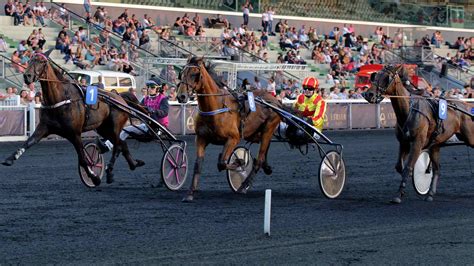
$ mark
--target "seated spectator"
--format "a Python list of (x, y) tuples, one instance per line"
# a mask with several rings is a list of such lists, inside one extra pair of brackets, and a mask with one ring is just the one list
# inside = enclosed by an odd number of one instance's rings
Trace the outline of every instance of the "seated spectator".
[(36, 1), (35, 6), (33, 9), (34, 14), (37, 20), (44, 28), (46, 26), (44, 18), (46, 17), (48, 13), (48, 9), (45, 7), (43, 2), (37, 2)]
[(114, 32), (120, 35), (121, 36), (125, 33), (126, 29), (127, 22), (121, 17), (119, 17), (119, 18), (113, 21), (112, 28), (113, 32)]
[(15, 26), (20, 24), (24, 23), (24, 19), (23, 21), (24, 15), (24, 11), (23, 6), (20, 2), (16, 2), (16, 4), (13, 15), (14, 19), (14, 24)]
[(13, 1), (11, 0), (7, 0), (7, 1), (4, 7), (5, 15), (8, 16), (13, 16), (15, 7), (14, 6)]
[(2, 35), (0, 35), (0, 52), (6, 52), (8, 48), (8, 45), (5, 40), (4, 40)]
[(110, 59), (110, 54), (109, 56), (108, 50), (106, 45), (102, 45), (100, 50), (99, 53), (99, 64), (102, 65), (106, 65)]
[(29, 98), (29, 94), (27, 90), (21, 90), (20, 93), (20, 104), (23, 105), (27, 105), (32, 101)]
[[(177, 101), (177, 96), (176, 87), (172, 86), (169, 90), (168, 96), (168, 100), (171, 101)], [(163, 86), (164, 86), (168, 84), (164, 84)]]
[(33, 7), (31, 5), (29, 0), (27, 0), (23, 7), (24, 11), (24, 16), (23, 18), (25, 27), (26, 26), (30, 26), (31, 24), (36, 25), (36, 19), (35, 15), (33, 11)]
[(106, 26), (105, 25), (105, 21), (106, 17), (105, 9), (103, 7), (99, 6), (98, 6), (93, 16), (94, 21), (102, 27)]
[(177, 34), (183, 35), (185, 30), (183, 22), (181, 18), (182, 17), (177, 17), (173, 25), (173, 29), (178, 31), (179, 33)]
[(35, 95), (34, 99), (34, 103), (37, 105), (41, 105), (43, 100), (42, 95), (42, 93), (40, 92), (36, 92)]
[(229, 28), (229, 24), (228, 20), (223, 17), (219, 14), (216, 14), (218, 15), (214, 17), (210, 17), (206, 20), (208, 20), (208, 27), (213, 28)]
[(85, 60), (91, 62), (91, 67), (92, 69), (95, 65), (99, 64), (100, 57), (98, 55), (96, 49), (93, 45), (94, 44), (89, 44), (89, 45), (86, 50), (87, 50), (86, 54), (85, 55)]
[(173, 66), (172, 65), (168, 65), (166, 68), (162, 68), (162, 69), (160, 72), (160, 78), (165, 81), (172, 84), (176, 84), (177, 82), (177, 74)]
[(84, 56), (82, 51), (83, 50), (78, 47), (78, 51), (76, 53), (72, 52), (71, 55), (73, 64), (75, 65), (81, 69), (85, 69), (90, 68), (90, 66), (86, 61), (85, 63)]
[(204, 25), (202, 25), (202, 20), (198, 13), (195, 13), (195, 15), (192, 20), (194, 23), (196, 27), (200, 27)]
[(134, 70), (133, 66), (132, 66), (130, 61), (129, 61), (126, 53), (122, 53), (124, 54), (121, 54), (119, 58), (120, 58), (120, 62), (122, 66), (121, 67), (123, 72), (128, 73), (132, 75), (136, 75), (134, 71)]
[(44, 45), (46, 42), (45, 36), (44, 35), (42, 31), (42, 28), (39, 28), (37, 32), (36, 39), (37, 37), (38, 43), (38, 47), (42, 49)]
[(160, 33), (160, 38), (165, 40), (169, 40), (171, 36), (171, 29), (169, 28), (167, 29), (162, 30), (161, 35)]
[(16, 71), (20, 73), (24, 73), (25, 69), (28, 67), (28, 63), (22, 63), (22, 62), (19, 51), (17, 50), (15, 51), (14, 51), (11, 57), (12, 65), (12, 66)]

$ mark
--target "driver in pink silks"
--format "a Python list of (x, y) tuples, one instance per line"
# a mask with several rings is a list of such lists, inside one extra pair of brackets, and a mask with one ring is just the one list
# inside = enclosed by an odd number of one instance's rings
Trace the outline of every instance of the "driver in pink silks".
[[(169, 121), (168, 116), (169, 107), (168, 98), (164, 93), (163, 86), (158, 85), (155, 81), (150, 80), (146, 82), (148, 90), (148, 95), (143, 98), (141, 105), (145, 107), (150, 113), (150, 117), (165, 127), (168, 128)], [(133, 125), (125, 127), (120, 134), (120, 139), (125, 140), (130, 134), (130, 133), (139, 135), (147, 132), (148, 128), (144, 123), (134, 126)]]

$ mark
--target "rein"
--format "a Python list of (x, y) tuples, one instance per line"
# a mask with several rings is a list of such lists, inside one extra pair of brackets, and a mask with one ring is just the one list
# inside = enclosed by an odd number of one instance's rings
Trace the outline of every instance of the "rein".
[[(198, 111), (199, 115), (204, 116), (212, 116), (223, 113), (229, 112), (233, 111), (229, 108), (228, 109), (223, 99), (223, 108), (215, 109), (217, 110), (207, 111), (203, 111), (199, 108), (199, 104), (198, 107)], [(205, 97), (216, 96), (223, 97), (231, 95), (233, 95), (227, 92), (223, 92), (225, 93), (196, 93), (197, 98), (198, 97)], [(189, 88), (192, 88), (192, 91), (195, 92), (196, 88), (192, 85), (186, 82), (182, 81), (181, 77), (180, 79), (180, 83), (184, 84), (187, 88), (188, 96), (189, 94)], [(200, 72), (201, 71), (200, 66), (188, 65), (183, 68), (181, 73), (180, 74), (180, 78), (182, 74), (187, 68), (198, 68)]]

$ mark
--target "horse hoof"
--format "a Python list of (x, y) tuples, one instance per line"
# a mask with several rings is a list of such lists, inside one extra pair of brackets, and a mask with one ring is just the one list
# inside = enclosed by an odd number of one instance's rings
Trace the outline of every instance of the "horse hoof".
[(101, 183), (101, 179), (99, 177), (95, 176), (91, 176), (91, 178), (90, 176), (91, 180), (95, 186), (99, 186)]
[(227, 169), (227, 165), (224, 163), (218, 163), (217, 166), (219, 172), (220, 172)]
[(136, 161), (135, 165), (130, 166), (130, 170), (132, 170), (132, 171), (136, 169), (138, 167), (144, 166), (145, 164), (145, 162), (141, 160), (136, 160)]
[(428, 202), (433, 202), (433, 200), (434, 200), (432, 196), (428, 196), (425, 200)]
[(145, 162), (141, 160), (136, 160), (136, 167), (140, 167), (145, 165)]
[(194, 200), (194, 196), (192, 195), (188, 195), (182, 199), (182, 202), (185, 203), (192, 203)]
[(8, 159), (4, 161), (3, 160), (2, 165), (8, 166), (12, 166), (13, 164), (13, 160), (8, 160)]
[(106, 179), (106, 183), (109, 184), (113, 183), (114, 181), (114, 174), (112, 173), (107, 173)]
[(268, 166), (269, 167), (263, 167), (263, 170), (266, 175), (271, 175), (273, 171), (272, 172), (272, 168)]
[(402, 201), (400, 197), (394, 197), (390, 202), (394, 204), (400, 204)]
[(247, 194), (249, 187), (240, 187), (237, 191), (238, 194), (243, 194), (243, 195)]

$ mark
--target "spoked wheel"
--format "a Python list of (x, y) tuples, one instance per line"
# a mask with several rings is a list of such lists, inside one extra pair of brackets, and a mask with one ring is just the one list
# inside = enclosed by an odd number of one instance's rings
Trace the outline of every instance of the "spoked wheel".
[(174, 191), (179, 190), (183, 186), (185, 182), (187, 177), (188, 165), (188, 160), (187, 155), (185, 149), (181, 146), (177, 144), (172, 144), (168, 149), (163, 156), (161, 166), (161, 174), (162, 180), (165, 185), (169, 190)]
[[(102, 179), (104, 174), (105, 168), (104, 158), (100, 151), (99, 147), (95, 143), (91, 142), (84, 146), (85, 158), (90, 168), (94, 173), (97, 176)], [(96, 187), (88, 175), (86, 171), (83, 167), (79, 166), (79, 174), (82, 182), (86, 186), (90, 188)]]
[(429, 191), (431, 184), (433, 176), (432, 164), (430, 159), (428, 150), (423, 150), (419, 156), (416, 162), (414, 167), (413, 180), (413, 184), (416, 191), (419, 195), (426, 195)]
[(234, 149), (227, 163), (229, 165), (235, 165), (237, 168), (230, 170), (229, 168), (227, 171), (227, 179), (230, 187), (232, 191), (236, 193), (242, 184), (247, 178), (250, 174), (253, 168), (253, 160), (252, 156), (250, 152), (247, 148), (243, 147), (238, 147)]
[(345, 169), (345, 164), (339, 152), (333, 151), (329, 151), (323, 158), (320, 165), (319, 172), (319, 183), (321, 190), (326, 197), (332, 199), (338, 197), (342, 191), (343, 187), (344, 187), (346, 174)]

